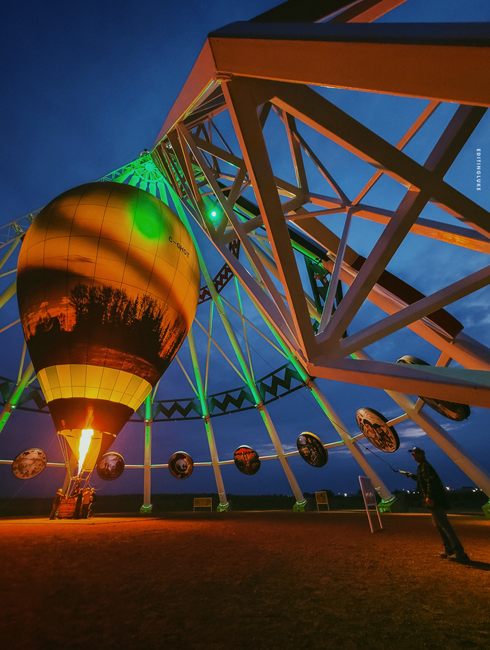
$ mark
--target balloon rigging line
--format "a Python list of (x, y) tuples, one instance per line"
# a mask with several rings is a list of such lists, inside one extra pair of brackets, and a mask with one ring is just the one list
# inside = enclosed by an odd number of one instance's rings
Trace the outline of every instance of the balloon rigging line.
[[(222, 300), (238, 315), (250, 325), (268, 342), (284, 356), (288, 357), (278, 348), (264, 335), (258, 330), (225, 299), (222, 296)], [(350, 437), (352, 438), (351, 432), (340, 426), (338, 422), (334, 422), (320, 407), (315, 400), (314, 405), (321, 414), (327, 418), (334, 428), (338, 427), (340, 429)], [(268, 365), (272, 368), (271, 363), (256, 349), (254, 345), (249, 342), (250, 346), (259, 357)], [(396, 473), (404, 473), (397, 468), (393, 468), (393, 466), (366, 447), (364, 448), (384, 462), (389, 465), (392, 470)], [(230, 325), (239, 338), (243, 338), (243, 334), (230, 321)], [(196, 321), (201, 328), (213, 342), (217, 345), (207, 332), (202, 324), (196, 319)], [(301, 397), (309, 403), (309, 401), (303, 393), (301, 393)], [(178, 357), (176, 357), (180, 364)]]
[(210, 336), (206, 328), (201, 324), (197, 318), (193, 321), (203, 330), (207, 337), (211, 339), (212, 342), (221, 353), (235, 371), (246, 384), (246, 379), (224, 352), (214, 338)]
[(205, 379), (204, 392), (206, 396), (208, 393), (208, 387), (209, 371), (210, 359), (211, 339), (213, 322), (214, 310), (214, 301), (211, 301), (209, 313), (209, 327), (208, 332), (209, 332), (207, 344), (206, 359)]
[(238, 305), (239, 306), (240, 316), (248, 357), (249, 367), (252, 379), (255, 384), (255, 379), (253, 366), (252, 359), (248, 337), (246, 326), (245, 319), (242, 302), (239, 290), (239, 284), (237, 279), (235, 275), (234, 280)]
[(23, 481), (23, 485), (21, 485), (19, 489), (6, 503), (1, 506), (0, 507), (0, 511), (2, 510), (14, 500), (21, 491), (22, 490), (23, 490), (27, 482), (28, 481)]
[[(287, 355), (271, 340), (264, 334), (247, 318), (244, 315), (243, 317), (246, 323), (251, 327), (263, 338), (277, 351), (284, 357), (287, 358)], [(241, 313), (227, 300), (223, 297), (221, 297), (222, 301), (234, 311), (238, 315)], [(258, 353), (253, 346), (251, 347)], [(235, 330), (237, 333), (239, 332)]]
[(377, 458), (386, 464), (391, 468), (393, 472), (398, 473), (405, 474), (408, 473), (404, 471), (397, 468), (394, 468), (393, 465), (386, 461), (377, 454), (371, 450), (367, 447), (363, 447)]
[(175, 357), (175, 358), (193, 390), (197, 398), (199, 396), (198, 392), (189, 376), (184, 367), (178, 356)]

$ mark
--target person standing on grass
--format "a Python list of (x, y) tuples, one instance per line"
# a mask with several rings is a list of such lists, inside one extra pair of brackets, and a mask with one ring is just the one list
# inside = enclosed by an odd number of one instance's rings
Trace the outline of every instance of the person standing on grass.
[(425, 506), (429, 508), (431, 512), (432, 520), (440, 535), (444, 546), (444, 551), (438, 555), (442, 558), (447, 558), (453, 561), (464, 563), (470, 561), (449, 520), (445, 511), (449, 506), (448, 496), (440, 478), (435, 470), (426, 459), (424, 450), (415, 447), (409, 450), (419, 467), (416, 474), (407, 471), (406, 476), (416, 481)]
[(71, 496), (76, 497), (76, 502), (73, 519), (79, 519), (81, 510), (83, 495), (83, 491), (80, 489), (78, 483), (76, 487), (76, 493), (75, 490)]
[(88, 517), (92, 517), (93, 516), (95, 500), (96, 500), (96, 493), (94, 488), (91, 488), (90, 494), (90, 498), (89, 507)]
[(62, 499), (63, 493), (61, 487), (57, 492), (54, 499), (51, 513), (50, 514), (49, 519), (51, 520), (55, 519), (56, 513), (59, 508)]
[(91, 500), (91, 491), (89, 487), (85, 488), (84, 487), (82, 499), (81, 518), (86, 519), (88, 516), (90, 500)]

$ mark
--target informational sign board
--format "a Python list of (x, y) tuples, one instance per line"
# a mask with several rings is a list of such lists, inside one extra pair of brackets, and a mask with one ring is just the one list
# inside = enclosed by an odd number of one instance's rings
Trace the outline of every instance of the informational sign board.
[(360, 485), (367, 513), (367, 515), (370, 527), (372, 533), (374, 532), (369, 508), (375, 508), (375, 512), (377, 513), (380, 529), (383, 528), (377, 504), (376, 497), (376, 493), (374, 487), (370, 478), (362, 476), (359, 476)]
[(200, 497), (202, 498), (194, 498), (193, 512), (197, 508), (210, 508), (211, 512), (212, 510), (212, 498), (210, 497), (204, 498)]
[(321, 491), (315, 493), (317, 508), (318, 511), (320, 511), (320, 505), (326, 505), (329, 511), (330, 511), (327, 492), (325, 491)]

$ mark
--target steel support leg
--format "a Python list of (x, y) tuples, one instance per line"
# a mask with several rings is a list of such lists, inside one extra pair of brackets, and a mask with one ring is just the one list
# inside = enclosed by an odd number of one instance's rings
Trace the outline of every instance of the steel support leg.
[(145, 401), (145, 444), (144, 467), (144, 502), (140, 509), (140, 514), (151, 514), (152, 510), (151, 497), (151, 447), (152, 425), (152, 395), (150, 392)]
[(187, 336), (188, 341), (197, 384), (206, 432), (217, 488), (219, 499), (218, 512), (226, 512), (229, 507), (219, 464), (219, 459), (216, 445), (207, 402), (201, 375), (195, 344), (192, 328), (192, 326)]
[(283, 469), (296, 499), (296, 503), (294, 507), (294, 511), (304, 511), (306, 505), (306, 501), (286, 458), (278, 435), (272, 420), (264, 404), (260, 404), (257, 408), (263, 420)]
[(390, 503), (395, 498), (371, 466), (362, 452), (356, 442), (352, 441), (351, 437), (337, 414), (313, 379), (308, 384), (309, 388), (322, 409), (329, 419), (346, 446), (362, 469), (366, 476), (370, 478), (374, 487), (385, 503)]
[(212, 426), (210, 416), (206, 415), (204, 419), (208, 443), (211, 455), (212, 464), (217, 487), (219, 499), (218, 512), (227, 512), (229, 505), (227, 498), (222, 477), (219, 463), (219, 459)]
[(2, 431), (13, 410), (14, 410), (23, 392), (34, 372), (34, 368), (31, 362), (26, 369), (20, 381), (15, 387), (11, 395), (7, 401), (0, 415), (0, 432)]

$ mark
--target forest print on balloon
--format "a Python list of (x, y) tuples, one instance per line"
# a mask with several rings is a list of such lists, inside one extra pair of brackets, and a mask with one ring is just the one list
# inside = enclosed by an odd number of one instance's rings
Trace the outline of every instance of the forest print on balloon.
[(40, 316), (25, 332), (31, 355), (40, 366), (44, 366), (55, 359), (57, 363), (80, 363), (96, 365), (104, 365), (109, 362), (111, 366), (136, 374), (151, 383), (165, 371), (186, 336), (185, 323), (175, 311), (166, 304), (149, 295), (129, 297), (125, 290), (105, 285), (90, 285), (80, 282), (72, 289), (65, 309), (57, 311), (50, 309), (48, 315)]

